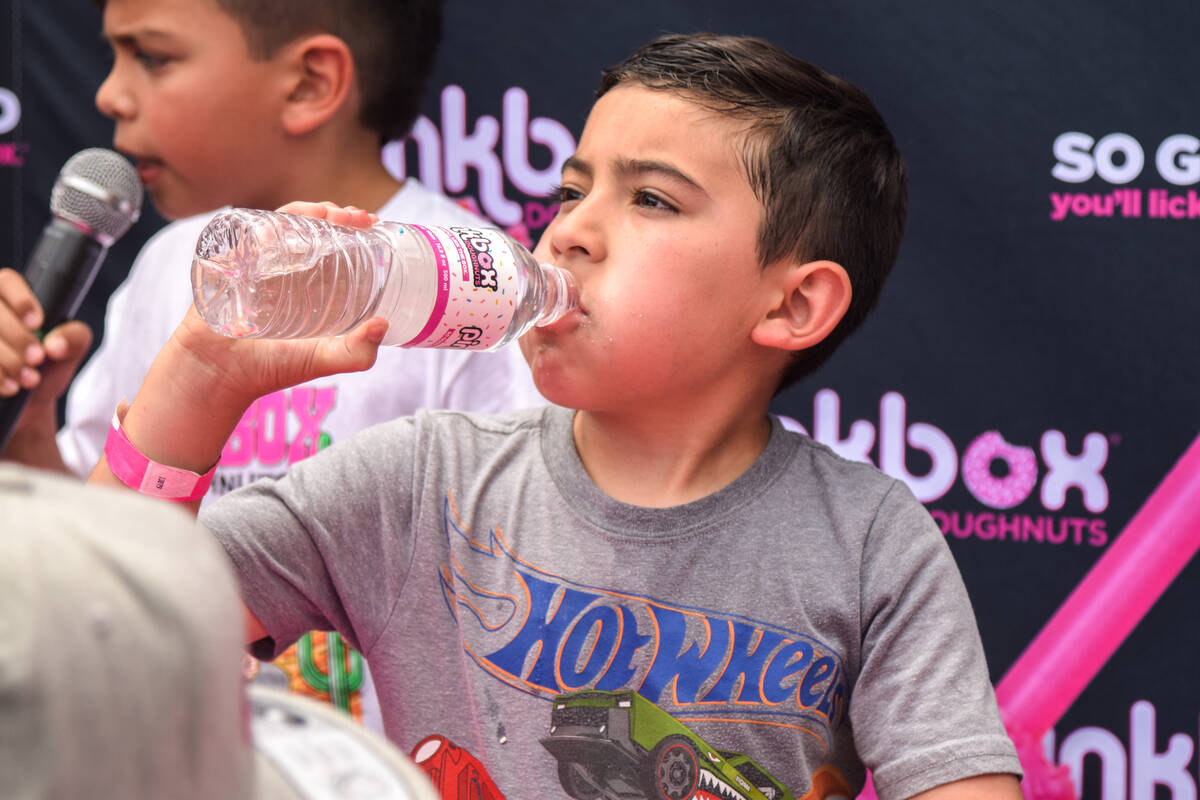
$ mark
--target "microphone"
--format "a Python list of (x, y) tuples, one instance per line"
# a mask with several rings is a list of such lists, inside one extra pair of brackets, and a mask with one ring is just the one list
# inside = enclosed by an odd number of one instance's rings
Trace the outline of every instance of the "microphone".
[[(104, 148), (89, 148), (76, 153), (63, 166), (52, 189), (50, 203), (52, 219), (42, 232), (23, 273), (44, 312), (43, 333), (74, 316), (91, 286), (109, 247), (128, 230), (140, 215), (143, 191), (135, 169), (122, 155)], [(0, 400), (0, 452), (5, 447), (29, 399), (30, 390), (21, 390), (16, 396)]]

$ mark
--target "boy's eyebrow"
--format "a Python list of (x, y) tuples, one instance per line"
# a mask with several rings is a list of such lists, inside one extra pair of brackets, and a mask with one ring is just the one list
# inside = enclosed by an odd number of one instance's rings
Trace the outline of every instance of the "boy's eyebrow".
[(126, 32), (114, 34), (110, 36), (103, 31), (99, 34), (101, 41), (107, 41), (114, 45), (133, 45), (139, 42), (161, 40), (165, 41), (172, 39), (171, 33), (150, 29), (132, 32)]
[(593, 176), (593, 169), (589, 164), (575, 155), (571, 155), (564, 162), (560, 171), (564, 174), (569, 170), (578, 172), (589, 178)]
[(642, 175), (648, 173), (656, 173), (683, 183), (699, 191), (704, 192), (703, 187), (696, 181), (676, 167), (668, 163), (643, 159), (619, 159), (616, 163), (616, 170), (621, 176)]
[[(656, 173), (683, 183), (704, 193), (703, 187), (696, 181), (688, 175), (672, 165), (665, 162), (645, 159), (618, 159), (615, 164), (615, 170), (620, 176), (625, 177), (650, 173)], [(594, 170), (590, 164), (574, 155), (566, 159), (561, 170), (564, 174), (569, 170), (578, 172), (589, 178), (593, 176)]]

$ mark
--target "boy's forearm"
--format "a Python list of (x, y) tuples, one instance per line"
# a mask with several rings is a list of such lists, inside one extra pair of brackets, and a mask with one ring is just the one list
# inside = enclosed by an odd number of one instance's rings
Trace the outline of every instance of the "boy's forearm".
[[(217, 463), (226, 442), (246, 410), (259, 396), (331, 374), (364, 370), (373, 364), (387, 329), (387, 320), (372, 318), (344, 336), (281, 342), (229, 339), (210, 330), (193, 308), (155, 359), (132, 403), (121, 417), (121, 427), (133, 448), (144, 458), (161, 465), (200, 474), (207, 473)], [(125, 485), (109, 468), (103, 457), (88, 482), (120, 486)]]
[[(237, 386), (221, 368), (217, 359), (204, 360), (184, 344), (188, 333), (182, 327), (157, 356), (136, 396), (120, 416), (121, 426), (133, 446), (147, 458), (156, 463), (203, 474), (217, 463), (226, 442), (246, 409), (256, 397)], [(89, 482), (119, 486), (125, 485), (109, 468), (106, 458), (102, 457), (89, 478)], [(197, 502), (185, 504), (195, 510), (200, 506)]]
[[(130, 443), (147, 459), (159, 464), (204, 475), (219, 461), (223, 447), (249, 405), (261, 395), (333, 373), (365, 370), (374, 363), (379, 346), (387, 331), (387, 320), (372, 318), (343, 337), (272, 344), (269, 340), (237, 341), (212, 332), (193, 306), (152, 364), (135, 398), (121, 419), (121, 426)], [(279, 210), (327, 219), (335, 224), (366, 228), (378, 221), (377, 216), (358, 209), (315, 203), (292, 203)], [(123, 486), (103, 456), (88, 480), (94, 483)], [(188, 504), (198, 510), (199, 500)]]

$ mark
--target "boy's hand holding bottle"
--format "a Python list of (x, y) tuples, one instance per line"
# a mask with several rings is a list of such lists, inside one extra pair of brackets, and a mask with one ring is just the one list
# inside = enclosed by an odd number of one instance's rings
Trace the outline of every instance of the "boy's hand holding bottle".
[[(233, 339), (215, 334), (192, 307), (168, 346), (179, 350), (172, 356), (196, 362), (187, 371), (176, 375), (195, 374), (195, 388), (205, 397), (214, 389), (231, 400), (248, 405), (260, 396), (329, 374), (365, 370), (374, 364), (379, 343), (388, 329), (386, 321), (375, 318), (366, 320), (345, 336), (292, 340), (273, 340)], [(354, 207), (341, 207), (331, 203), (296, 202), (283, 207), (278, 211), (324, 219), (334, 224), (366, 228), (379, 221), (376, 215)]]
[[(372, 317), (344, 336), (296, 340), (240, 339), (226, 337), (212, 331), (193, 307), (154, 361), (135, 400), (118, 414), (121, 428), (136, 449), (153, 462), (202, 474), (210, 471), (220, 457), (223, 446), (247, 407), (260, 396), (326, 375), (365, 370), (374, 364), (379, 346), (387, 332), (387, 320)], [(353, 207), (340, 207), (330, 203), (290, 203), (279, 211), (326, 219), (336, 224), (367, 228), (378, 220), (375, 215)], [(105, 472), (103, 462), (96, 474)]]

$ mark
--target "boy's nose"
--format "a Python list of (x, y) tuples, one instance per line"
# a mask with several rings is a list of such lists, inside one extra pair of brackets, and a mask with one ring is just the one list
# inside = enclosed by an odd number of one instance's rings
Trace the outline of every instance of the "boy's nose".
[(123, 88), (114, 67), (110, 72), (97, 90), (94, 101), (98, 110), (105, 115), (113, 119), (127, 119), (133, 116), (135, 109), (135, 104), (131, 93)]
[(578, 202), (568, 211), (559, 213), (547, 231), (550, 241), (551, 249), (554, 256), (582, 256), (585, 261), (598, 261), (603, 259), (605, 254), (604, 238), (597, 205), (590, 196)]

